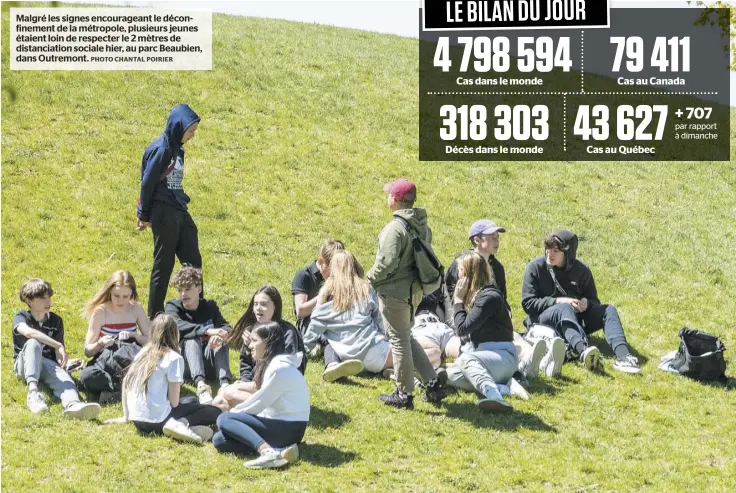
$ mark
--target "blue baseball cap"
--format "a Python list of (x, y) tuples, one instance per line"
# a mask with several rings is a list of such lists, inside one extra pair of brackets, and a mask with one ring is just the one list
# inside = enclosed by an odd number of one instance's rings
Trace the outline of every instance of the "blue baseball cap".
[(496, 232), (502, 233), (506, 231), (504, 228), (497, 225), (492, 221), (488, 219), (481, 219), (474, 222), (471, 226), (469, 230), (469, 239), (482, 234), (492, 234)]

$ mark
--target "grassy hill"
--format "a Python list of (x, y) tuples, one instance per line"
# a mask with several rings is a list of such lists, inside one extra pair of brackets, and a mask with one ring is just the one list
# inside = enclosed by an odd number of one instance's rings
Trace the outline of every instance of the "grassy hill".
[[(656, 370), (661, 355), (677, 347), (677, 330), (685, 324), (718, 334), (730, 350), (736, 349), (733, 315), (736, 311), (736, 167), (733, 163), (430, 163), (417, 160), (417, 40), (331, 27), (213, 15), (213, 70), (209, 72), (9, 72), (7, 34), (3, 38), (2, 83), (15, 89), (2, 92), (2, 474), (5, 491), (487, 491), (727, 491), (736, 489), (736, 434), (735, 393), (705, 386)], [(324, 384), (319, 363), (311, 362), (307, 373), (314, 411), (299, 464), (284, 472), (247, 472), (237, 458), (216, 454), (212, 446), (194, 447), (137, 435), (133, 428), (64, 421), (57, 400), (46, 416), (32, 416), (25, 407), (25, 386), (13, 376), (10, 322), (20, 305), (17, 290), (26, 278), (40, 275), (54, 285), (53, 310), (65, 318), (67, 346), (72, 357), (81, 357), (86, 324), (79, 311), (113, 270), (130, 269), (146, 302), (152, 254), (151, 233), (134, 231), (141, 154), (150, 141), (161, 132), (171, 106), (188, 102), (203, 117), (196, 137), (187, 147), (185, 186), (200, 233), (207, 294), (217, 300), (232, 323), (241, 315), (254, 290), (266, 282), (275, 284), (287, 300), (293, 272), (310, 262), (324, 238), (342, 238), (367, 268), (371, 265), (378, 233), (390, 216), (381, 185), (403, 175), (418, 183), (418, 205), (428, 209), (437, 251), (447, 264), (466, 244), (467, 226), (479, 217), (491, 217), (506, 228), (499, 256), (505, 266), (515, 325), (521, 329), (520, 288), (525, 263), (541, 253), (541, 238), (555, 228), (568, 227), (580, 235), (579, 256), (593, 268), (601, 298), (618, 306), (629, 340), (645, 364), (640, 378), (613, 372), (608, 350), (605, 376), (590, 375), (574, 365), (565, 365), (563, 379), (538, 379), (530, 402), (513, 401), (517, 412), (504, 417), (478, 414), (472, 394), (454, 394), (440, 410), (421, 403), (413, 413), (387, 409), (375, 397), (392, 386), (384, 380), (357, 377), (351, 385)], [(122, 414), (120, 405), (104, 408), (102, 420)], [(9, 12), (2, 9), (3, 32), (8, 33)]]

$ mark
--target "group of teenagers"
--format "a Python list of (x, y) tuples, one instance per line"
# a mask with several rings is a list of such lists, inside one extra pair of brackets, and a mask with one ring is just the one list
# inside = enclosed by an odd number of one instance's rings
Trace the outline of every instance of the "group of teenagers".
[[(588, 342), (588, 334), (601, 329), (616, 358), (613, 368), (630, 374), (641, 371), (628, 346), (616, 308), (600, 303), (590, 268), (577, 258), (578, 237), (565, 229), (550, 234), (544, 241), (544, 254), (528, 263), (521, 292), (527, 332), (523, 337), (513, 330), (504, 267), (496, 257), (503, 228), (486, 218), (473, 222), (468, 233), (470, 248), (455, 256), (436, 292), (424, 293), (418, 276), (415, 253), (416, 239), (432, 244), (426, 209), (415, 207), (417, 188), (409, 179), (398, 179), (384, 187), (392, 218), (379, 234), (375, 260), (368, 272), (340, 240), (328, 240), (322, 245), (314, 262), (295, 273), (291, 290), (296, 326), (283, 319), (283, 298), (275, 287), (266, 284), (254, 292), (246, 309), (233, 328), (227, 323), (215, 301), (205, 298), (196, 226), (186, 207), (190, 198), (182, 191), (184, 144), (194, 136), (200, 118), (184, 103), (172, 109), (164, 133), (147, 148), (142, 159), (138, 230), (153, 230), (154, 250), (147, 314), (140, 304), (133, 276), (125, 270), (114, 272), (82, 312), (89, 321), (83, 353), (90, 358), (78, 379), (93, 402), (82, 402), (70, 373), (74, 370), (65, 351), (63, 320), (50, 310), (53, 291), (48, 282), (35, 278), (22, 285), (19, 298), (29, 307), (13, 319), (14, 372), (28, 384), (27, 406), (35, 413), (48, 410), (37, 383), (45, 383), (61, 401), (67, 417), (96, 420), (102, 403), (122, 400), (123, 416), (105, 423), (131, 422), (140, 432), (162, 434), (188, 442), (212, 441), (217, 451), (259, 455), (245, 464), (252, 468), (279, 468), (296, 461), (310, 415), (310, 397), (304, 374), (308, 357), (324, 360), (323, 380), (331, 383), (365, 372), (395, 379), (394, 391), (378, 397), (388, 406), (412, 410), (415, 387), (421, 387), (425, 401), (439, 406), (449, 387), (477, 392), (481, 411), (511, 411), (506, 395), (528, 399), (528, 380), (540, 374), (559, 376), (564, 360), (577, 359), (587, 370), (600, 368), (600, 351)], [(171, 282), (179, 297), (164, 304), (176, 257), (182, 265)], [(239, 351), (239, 378), (235, 380), (230, 372), (229, 349)], [(196, 396), (181, 397), (181, 385), (187, 379), (196, 384)], [(207, 381), (219, 383), (216, 395)]]

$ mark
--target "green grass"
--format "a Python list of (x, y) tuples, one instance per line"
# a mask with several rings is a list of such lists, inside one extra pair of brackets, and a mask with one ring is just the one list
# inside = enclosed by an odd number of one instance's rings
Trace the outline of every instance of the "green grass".
[[(2, 480), (6, 491), (463, 491), (733, 491), (736, 487), (734, 394), (658, 371), (659, 356), (677, 347), (677, 329), (686, 324), (720, 335), (728, 349), (735, 350), (736, 274), (736, 166), (732, 163), (596, 163), (418, 162), (417, 40), (322, 26), (213, 15), (213, 70), (209, 72), (9, 72), (7, 35), (3, 40), (3, 85), (15, 88), (15, 99), (2, 92)], [(513, 401), (517, 411), (507, 416), (479, 415), (472, 394), (454, 394), (440, 410), (419, 402), (414, 413), (386, 409), (375, 396), (392, 388), (387, 381), (359, 377), (349, 386), (322, 383), (319, 365), (311, 362), (307, 372), (314, 412), (299, 464), (283, 472), (246, 472), (240, 459), (216, 454), (211, 445), (196, 447), (136, 435), (132, 427), (63, 421), (58, 400), (46, 416), (32, 416), (25, 407), (25, 386), (13, 376), (10, 320), (21, 306), (16, 294), (22, 281), (41, 275), (55, 286), (54, 310), (65, 319), (70, 356), (81, 357), (86, 324), (78, 312), (110, 273), (122, 267), (134, 273), (145, 302), (152, 255), (151, 233), (134, 231), (141, 154), (162, 129), (169, 109), (186, 101), (203, 117), (196, 137), (187, 147), (185, 189), (192, 196), (191, 212), (199, 227), (207, 295), (216, 299), (231, 323), (240, 316), (255, 287), (273, 282), (287, 298), (293, 272), (310, 262), (325, 237), (342, 238), (367, 268), (371, 265), (378, 233), (390, 216), (381, 185), (399, 176), (409, 176), (419, 184), (419, 205), (428, 209), (437, 251), (447, 264), (466, 244), (467, 226), (478, 217), (491, 217), (506, 228), (499, 255), (506, 268), (515, 326), (521, 327), (520, 287), (524, 267), (540, 250), (542, 236), (559, 227), (569, 227), (581, 236), (579, 256), (594, 269), (601, 299), (618, 305), (630, 342), (645, 361), (642, 377), (617, 374), (606, 359), (607, 376), (593, 376), (572, 365), (564, 366), (564, 379), (538, 379), (530, 402)], [(120, 405), (103, 410), (102, 420), (121, 414)], [(8, 11), (3, 9), (3, 33), (8, 32)]]

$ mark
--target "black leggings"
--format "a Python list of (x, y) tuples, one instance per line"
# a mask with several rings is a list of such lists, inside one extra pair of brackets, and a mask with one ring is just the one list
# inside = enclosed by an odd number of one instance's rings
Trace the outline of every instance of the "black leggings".
[(209, 405), (203, 405), (195, 402), (189, 403), (182, 403), (175, 407), (163, 421), (156, 423), (136, 421), (132, 421), (138, 430), (143, 433), (163, 434), (163, 425), (171, 418), (178, 419), (186, 419), (190, 426), (200, 426), (198, 425), (210, 426), (216, 423), (217, 419), (222, 412), (219, 408)]

